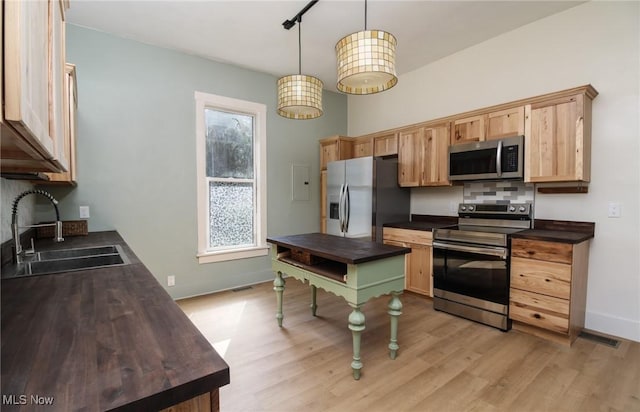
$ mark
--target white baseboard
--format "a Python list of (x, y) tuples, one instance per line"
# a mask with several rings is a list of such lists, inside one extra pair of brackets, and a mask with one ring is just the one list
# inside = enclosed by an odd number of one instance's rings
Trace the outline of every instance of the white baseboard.
[(640, 321), (637, 320), (615, 317), (608, 314), (587, 311), (585, 323), (585, 328), (594, 331), (603, 333), (638, 342), (640, 342)]

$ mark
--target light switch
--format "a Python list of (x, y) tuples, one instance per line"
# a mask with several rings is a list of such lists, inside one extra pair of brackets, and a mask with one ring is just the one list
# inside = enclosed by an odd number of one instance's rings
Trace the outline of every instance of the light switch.
[(609, 202), (608, 207), (608, 217), (611, 218), (620, 218), (621, 216), (621, 204), (617, 202)]

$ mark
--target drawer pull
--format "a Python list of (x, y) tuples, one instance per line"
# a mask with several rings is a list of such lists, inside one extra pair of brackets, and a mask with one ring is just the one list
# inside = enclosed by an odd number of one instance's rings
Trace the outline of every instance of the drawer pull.
[(543, 317), (539, 314), (537, 313), (533, 315), (536, 319), (540, 319)]

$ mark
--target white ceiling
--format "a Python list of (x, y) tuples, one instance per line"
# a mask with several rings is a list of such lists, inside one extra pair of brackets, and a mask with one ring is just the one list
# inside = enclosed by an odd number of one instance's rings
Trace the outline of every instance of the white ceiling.
[[(87, 27), (150, 44), (177, 50), (271, 74), (278, 77), (298, 73), (298, 25), (288, 31), (283, 28), (282, 22), (293, 17), (307, 4), (308, 0), (271, 1), (215, 0), (197, 1), (171, 0), (120, 1), (116, 0), (72, 0), (66, 22)], [(395, 35), (398, 41), (396, 66), (398, 73), (402, 74), (518, 27), (577, 5), (582, 1), (428, 1), (372, 0), (368, 2), (367, 28), (385, 30)], [(336, 71), (335, 44), (342, 36), (364, 29), (364, 0), (320, 0), (302, 18), (302, 73), (319, 77), (327, 90), (336, 91)]]

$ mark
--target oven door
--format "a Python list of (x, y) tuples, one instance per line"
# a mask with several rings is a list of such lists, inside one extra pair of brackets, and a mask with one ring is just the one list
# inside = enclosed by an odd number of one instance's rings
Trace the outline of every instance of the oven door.
[(472, 298), (470, 302), (475, 300), (492, 302), (500, 306), (504, 305), (505, 309), (501, 309), (500, 312), (505, 311), (509, 304), (509, 275), (508, 248), (479, 245), (473, 245), (451, 242), (433, 241), (433, 265), (434, 295), (444, 296), (453, 294)]

